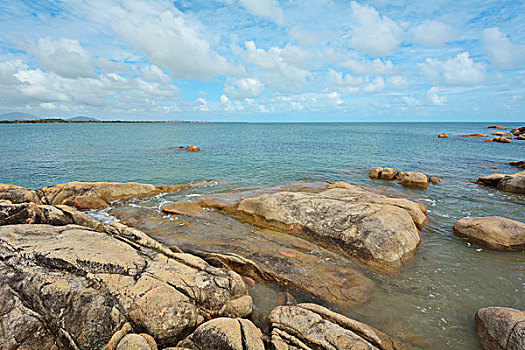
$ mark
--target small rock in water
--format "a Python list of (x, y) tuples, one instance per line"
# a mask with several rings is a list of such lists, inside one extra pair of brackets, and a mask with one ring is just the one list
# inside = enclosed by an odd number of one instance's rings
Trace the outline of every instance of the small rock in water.
[(429, 180), (431, 183), (436, 184), (441, 182), (439, 178), (437, 177), (430, 177)]
[(520, 160), (522, 161), (516, 161), (510, 162), (508, 163), (512, 166), (523, 168), (525, 168), (525, 160)]
[(444, 133), (440, 133), (438, 136), (438, 138), (447, 138), (449, 137), (448, 134)]
[(487, 128), (492, 129), (501, 129), (505, 130), (508, 128), (504, 126), (490, 126)]
[(200, 150), (201, 149), (197, 146), (193, 145), (188, 145), (186, 148), (187, 151), (192, 152), (199, 152)]
[(494, 137), (493, 142), (505, 143), (509, 143), (511, 142), (508, 138), (504, 136), (499, 136), (501, 137), (495, 138)]

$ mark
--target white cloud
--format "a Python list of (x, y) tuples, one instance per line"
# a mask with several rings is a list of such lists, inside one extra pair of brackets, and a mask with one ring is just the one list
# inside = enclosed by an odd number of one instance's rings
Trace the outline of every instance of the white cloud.
[(362, 88), (365, 93), (374, 93), (379, 92), (383, 90), (385, 85), (384, 81), (382, 77), (377, 77)]
[(408, 82), (406, 78), (402, 76), (393, 76), (388, 78), (388, 84), (389, 84), (393, 87), (399, 89), (403, 89), (408, 87), (409, 86)]
[(501, 68), (508, 69), (522, 67), (525, 63), (525, 45), (519, 45), (511, 42), (509, 38), (496, 27), (486, 29), (482, 31), (482, 40), (484, 48), (492, 64), (497, 68)]
[(413, 41), (417, 43), (432, 47), (438, 47), (443, 45), (447, 42), (452, 41), (454, 38), (455, 34), (451, 27), (441, 22), (433, 20), (426, 20), (421, 24), (411, 30), (413, 35)]
[[(211, 49), (209, 43), (199, 35), (198, 31), (184, 19), (184, 15), (172, 7), (161, 12), (148, 3), (138, 3), (140, 12), (134, 8), (128, 9), (121, 8), (112, 11), (118, 18), (114, 18), (113, 29), (137, 50), (145, 54), (150, 60), (163, 70), (170, 72), (173, 77), (180, 78), (187, 78), (208, 79), (215, 76), (242, 73), (243, 69), (231, 63)], [(128, 7), (133, 4), (127, 3)]]
[(202, 98), (198, 98), (195, 102), (196, 102), (195, 110), (201, 112), (205, 112), (209, 111), (208, 103), (206, 99), (201, 97)]
[(336, 107), (341, 107), (344, 103), (339, 94), (337, 93), (339, 92), (331, 92), (333, 93), (329, 93), (327, 96), (330, 102), (330, 104)]
[(140, 74), (145, 80), (158, 83), (167, 84), (171, 83), (171, 78), (156, 66), (154, 65), (150, 65), (152, 66), (142, 67), (140, 70)]
[(447, 96), (439, 96), (440, 90), (438, 86), (434, 86), (427, 91), (427, 99), (430, 104), (438, 106), (441, 105), (445, 104), (447, 100)]
[(223, 92), (227, 94), (231, 97), (235, 99), (253, 98), (257, 97), (262, 93), (264, 89), (264, 85), (258, 80), (254, 78), (241, 78), (243, 79), (232, 80), (228, 80), (223, 90)]
[(232, 103), (230, 99), (225, 95), (221, 95), (220, 98), (220, 100), (223, 106), (225, 111), (231, 111), (233, 110), (232, 105)]
[(427, 78), (433, 82), (439, 83), (443, 83), (451, 85), (474, 85), (481, 84), (485, 79), (486, 74), (485, 69), (485, 64), (481, 62), (475, 63), (470, 57), (468, 52), (463, 52), (455, 57), (445, 61), (429, 58), (423, 63), (418, 64)]
[(57, 109), (57, 107), (54, 103), (48, 102), (44, 103), (41, 103), (40, 106), (41, 107), (46, 110), (53, 110)]
[(293, 27), (290, 31), (290, 36), (299, 42), (300, 44), (308, 46), (315, 46), (320, 44), (324, 39), (322, 34), (326, 34), (327, 33), (322, 33), (307, 31), (303, 30), (298, 27)]
[(37, 58), (39, 62), (46, 70), (50, 70), (66, 78), (87, 77), (94, 77), (94, 69), (90, 53), (81, 46), (78, 40), (74, 39), (61, 38), (55, 41), (48, 37), (38, 39), (38, 44), (27, 43), (26, 48), (27, 52)]
[(393, 64), (390, 60), (384, 61), (379, 58), (372, 60), (359, 60), (347, 59), (341, 63), (342, 66), (351, 70), (356, 74), (363, 75), (391, 75), (396, 73), (396, 70)]
[[(277, 47), (273, 47), (268, 50), (257, 48), (253, 41), (248, 41), (244, 43), (245, 49), (240, 48), (236, 46), (232, 48), (235, 54), (240, 57), (248, 64), (254, 65), (260, 68), (264, 71), (264, 81), (266, 85), (278, 92), (297, 92), (303, 89), (308, 80), (312, 75), (308, 70), (302, 69), (293, 64), (293, 62), (287, 62), (294, 56), (290, 53), (299, 51), (287, 46), (283, 49)], [(297, 63), (303, 60), (301, 58), (295, 57)]]
[(239, 3), (249, 12), (253, 15), (269, 19), (280, 25), (284, 25), (284, 18), (282, 9), (277, 1), (278, 0), (239, 0)]
[(416, 106), (420, 106), (420, 102), (415, 98), (412, 96), (403, 96), (402, 99), (406, 106), (414, 107)]
[(337, 86), (357, 86), (362, 84), (364, 80), (362, 77), (356, 77), (352, 76), (349, 74), (344, 75), (342, 74), (344, 73), (335, 71), (336, 70), (329, 69), (327, 80), (329, 84)]
[(353, 46), (372, 56), (385, 56), (393, 54), (395, 50), (401, 41), (402, 29), (388, 17), (380, 15), (375, 8), (365, 5), (361, 5), (354, 1), (351, 4), (353, 18), (357, 21), (357, 26), (353, 28), (352, 33), (351, 42)]

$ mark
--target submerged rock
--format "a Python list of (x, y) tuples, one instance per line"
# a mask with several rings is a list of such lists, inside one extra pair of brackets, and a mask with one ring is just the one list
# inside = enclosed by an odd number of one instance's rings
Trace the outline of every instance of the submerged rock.
[(490, 126), (487, 128), (492, 129), (501, 129), (505, 130), (508, 128), (504, 126)]
[[(234, 272), (212, 267), (200, 258), (187, 254), (173, 253), (141, 232), (118, 224), (108, 225), (106, 229), (110, 234), (94, 231), (74, 225), (56, 226), (31, 224), (0, 226), (0, 287), (1, 293), (0, 305), (11, 305), (9, 310), (0, 313), (0, 324), (22, 324), (18, 329), (3, 328), (3, 334), (0, 338), (0, 348), (30, 344), (41, 338), (55, 342), (61, 348), (88, 349), (102, 349), (114, 334), (128, 321), (136, 331), (149, 333), (163, 346), (174, 345), (207, 319), (223, 316), (243, 317), (252, 312), (251, 298), (241, 277)], [(31, 312), (27, 312), (23, 305), (31, 306)]]
[(315, 304), (299, 304), (295, 306), (283, 306), (277, 307), (270, 313), (271, 329), (271, 341), (273, 348), (277, 350), (300, 349), (331, 350), (362, 349), (377, 350), (395, 350), (408, 349), (404, 345), (395, 339), (368, 325), (346, 317)]
[(487, 217), (464, 218), (458, 221), (454, 226), (454, 233), (459, 236), (467, 239), (469, 242), (493, 249), (506, 250), (525, 250), (525, 223), (501, 217), (493, 216)]
[(399, 185), (400, 184), (404, 186), (415, 187), (427, 188), (428, 186), (429, 179), (428, 178), (425, 174), (417, 172), (399, 172), (397, 177), (399, 181)]
[(161, 211), (168, 213), (183, 215), (198, 217), (202, 217), (205, 216), (204, 210), (199, 204), (192, 202), (184, 200), (178, 200), (180, 201), (164, 203), (161, 207)]
[(476, 133), (474, 134), (458, 135), (456, 136), (459, 137), (489, 137), (489, 135), (488, 134)]
[(484, 350), (516, 350), (525, 349), (525, 311), (502, 307), (489, 307), (478, 310), (475, 316), (478, 338)]
[(438, 138), (449, 138), (449, 135), (445, 133), (440, 133), (439, 135), (438, 133)]
[(195, 349), (196, 350), (265, 350), (262, 332), (250, 321), (245, 319), (217, 318), (200, 325), (189, 337), (178, 344), (178, 347)]

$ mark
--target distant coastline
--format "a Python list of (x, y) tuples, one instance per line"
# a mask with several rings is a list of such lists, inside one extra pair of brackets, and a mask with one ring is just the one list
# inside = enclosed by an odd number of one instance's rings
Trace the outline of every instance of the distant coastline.
[(114, 120), (106, 121), (98, 120), (92, 121), (66, 120), (58, 118), (53, 118), (51, 119), (47, 119), (25, 120), (0, 120), (0, 124), (54, 124), (58, 123), (71, 124), (97, 124), (102, 123), (106, 124), (111, 123), (173, 123), (211, 123), (213, 122), (197, 121), (128, 121)]

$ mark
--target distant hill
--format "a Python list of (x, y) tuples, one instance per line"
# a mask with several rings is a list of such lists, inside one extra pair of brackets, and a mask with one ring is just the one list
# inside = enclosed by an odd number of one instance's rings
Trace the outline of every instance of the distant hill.
[(80, 121), (89, 121), (94, 122), (99, 121), (98, 119), (84, 116), (79, 116), (71, 118), (65, 120), (70, 121), (76, 122)]
[(34, 115), (28, 113), (16, 112), (10, 112), (12, 113), (8, 113), (0, 114), (0, 120), (8, 121), (21, 120), (36, 120), (40, 119), (40, 118)]

